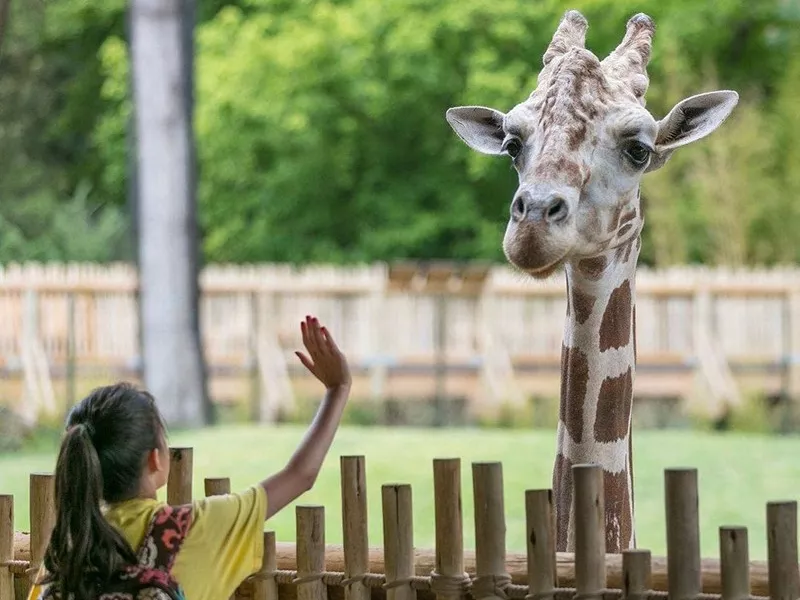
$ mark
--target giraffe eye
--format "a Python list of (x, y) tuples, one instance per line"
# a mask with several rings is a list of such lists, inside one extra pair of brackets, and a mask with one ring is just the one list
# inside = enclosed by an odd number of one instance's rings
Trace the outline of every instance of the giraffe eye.
[(515, 158), (519, 155), (522, 150), (522, 145), (519, 139), (515, 138), (510, 138), (505, 141), (502, 147), (502, 151), (506, 152), (507, 154), (513, 158)]
[(650, 154), (650, 149), (642, 143), (634, 141), (625, 148), (625, 153), (631, 161), (638, 167), (644, 166), (648, 161)]

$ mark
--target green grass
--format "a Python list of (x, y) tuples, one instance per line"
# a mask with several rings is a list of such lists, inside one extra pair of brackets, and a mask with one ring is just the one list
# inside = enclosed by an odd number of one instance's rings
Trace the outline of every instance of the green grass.
[[(423, 430), (343, 427), (340, 431), (315, 488), (299, 500), (301, 504), (317, 503), (326, 505), (326, 540), (331, 543), (341, 543), (339, 455), (366, 455), (370, 545), (382, 544), (380, 489), (383, 483), (412, 483), (413, 491), (415, 546), (432, 548), (434, 541), (432, 459), (438, 457), (461, 457), (462, 465), (465, 546), (474, 548), (474, 537), (471, 466), (472, 461), (503, 461), (509, 551), (524, 551), (524, 489), (549, 487), (554, 450), (554, 432), (547, 431), (455, 429)], [(699, 471), (702, 555), (706, 557), (718, 557), (718, 527), (722, 525), (746, 525), (750, 530), (751, 558), (766, 558), (766, 502), (774, 500), (794, 500), (800, 496), (800, 438), (734, 434), (718, 434), (681, 431), (640, 431), (634, 437), (638, 544), (658, 554), (665, 553), (665, 534), (663, 469), (671, 467), (697, 467)], [(300, 427), (228, 426), (216, 429), (173, 433), (170, 444), (194, 447), (195, 495), (202, 494), (203, 477), (229, 476), (235, 490), (254, 483), (280, 467), (294, 449), (305, 429)], [(0, 492), (15, 494), (17, 531), (28, 527), (28, 473), (53, 469), (56, 447), (41, 443), (34, 451), (0, 456)], [(288, 508), (269, 522), (281, 541), (292, 541), (295, 529), (293, 508)]]

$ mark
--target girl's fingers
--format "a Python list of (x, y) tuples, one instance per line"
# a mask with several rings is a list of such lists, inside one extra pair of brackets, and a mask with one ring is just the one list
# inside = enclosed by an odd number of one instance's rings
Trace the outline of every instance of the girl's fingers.
[(333, 338), (328, 330), (324, 326), (322, 330), (328, 349), (332, 354), (339, 352), (339, 349)]
[(306, 324), (307, 338), (304, 342), (307, 349), (313, 355), (319, 354), (319, 345), (317, 340), (315, 320), (311, 317), (307, 315), (306, 320)]
[(317, 319), (314, 319), (314, 326), (312, 330), (314, 339), (317, 346), (317, 351), (321, 354), (327, 354), (327, 345), (325, 341), (324, 337), (320, 329), (319, 323)]
[(298, 357), (301, 362), (309, 371), (314, 372), (314, 366), (310, 359), (303, 354), (303, 353), (299, 351), (295, 351), (296, 356)]

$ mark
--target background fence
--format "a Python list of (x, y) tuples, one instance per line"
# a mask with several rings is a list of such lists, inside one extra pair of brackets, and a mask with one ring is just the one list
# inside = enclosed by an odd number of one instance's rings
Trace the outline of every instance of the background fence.
[[(354, 396), (376, 398), (461, 397), (476, 413), (533, 395), (558, 396), (560, 351), (566, 302), (563, 274), (545, 282), (535, 282), (504, 267), (470, 264), (426, 264), (379, 264), (353, 268), (313, 266), (296, 269), (285, 265), (211, 266), (202, 271), (200, 316), (205, 354), (210, 366), (212, 396), (219, 402), (250, 396), (255, 417), (268, 420), (282, 410), (290, 410), (298, 395), (303, 395), (309, 382), (292, 353), (301, 346), (299, 322), (308, 312), (319, 316), (330, 328), (347, 353), (355, 372)], [(795, 396), (800, 382), (800, 269), (745, 271), (680, 268), (663, 271), (640, 270), (637, 281), (637, 340), (639, 363), (635, 393), (639, 397), (687, 399), (693, 409), (715, 416), (750, 392), (771, 396)], [(60, 395), (72, 401), (77, 393), (74, 381), (94, 377), (138, 377), (140, 366), (136, 271), (131, 265), (47, 265), (8, 266), (0, 270), (0, 374), (22, 386), (6, 392), (5, 397), (32, 421), (40, 410), (56, 410)]]
[[(603, 474), (595, 465), (574, 466), (575, 553), (556, 553), (553, 497), (550, 489), (525, 491), (526, 554), (507, 554), (502, 463), (478, 462), (471, 464), (476, 548), (472, 552), (464, 548), (463, 533), (461, 461), (457, 458), (433, 459), (436, 547), (432, 550), (414, 548), (411, 485), (401, 483), (383, 484), (381, 511), (383, 523), (383, 545), (369, 547), (366, 467), (363, 455), (340, 457), (343, 546), (326, 545), (324, 506), (296, 506), (296, 543), (277, 544), (273, 533), (267, 532), (262, 570), (242, 584), (231, 600), (327, 599), (446, 600), (575, 600), (649, 599), (738, 600), (753, 597), (794, 600), (800, 597), (797, 537), (797, 502), (789, 501), (767, 503), (768, 561), (749, 561), (748, 529), (734, 525), (719, 527), (720, 558), (701, 559), (699, 542), (698, 479), (697, 469), (668, 469), (664, 471), (667, 557), (652, 557), (647, 549), (629, 550), (619, 555), (605, 555)], [(31, 533), (14, 535), (12, 496), (0, 496), (0, 600), (22, 600), (41, 561), (54, 523), (53, 476), (45, 473), (31, 475)], [(169, 504), (184, 504), (193, 500), (192, 448), (171, 448), (172, 464), (166, 497)], [(229, 493), (228, 479), (206, 478), (205, 496)]]

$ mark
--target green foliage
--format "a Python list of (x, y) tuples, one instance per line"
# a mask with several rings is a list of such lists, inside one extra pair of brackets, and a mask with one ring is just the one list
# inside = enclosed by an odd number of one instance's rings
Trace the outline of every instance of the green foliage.
[(773, 433), (780, 430), (778, 423), (771, 422), (766, 400), (762, 396), (754, 394), (748, 394), (743, 397), (742, 405), (731, 411), (729, 427), (729, 430), (744, 433)]
[[(507, 110), (534, 88), (543, 53), (564, 10), (578, 7), (591, 22), (586, 44), (602, 57), (623, 37), (625, 20), (643, 8), (639, 2), (602, 0), (523, 2), (404, 0), (301, 0), (198, 0), (196, 126), (199, 166), (199, 205), (206, 261), (295, 261), (354, 262), (406, 258), (502, 259), (500, 244), (516, 179), (507, 161), (473, 153), (457, 139), (443, 118), (448, 106), (483, 103)], [(722, 87), (739, 90), (743, 99), (730, 121), (708, 139), (679, 151), (665, 168), (646, 177), (643, 191), (648, 223), (642, 261), (660, 265), (684, 262), (767, 263), (798, 260), (792, 233), (800, 222), (793, 198), (800, 190), (797, 164), (800, 157), (800, 118), (794, 108), (800, 89), (800, 58), (797, 53), (800, 12), (780, 0), (753, 3), (725, 0), (714, 4), (666, 0), (645, 7), (658, 24), (650, 70), (649, 107), (658, 118), (687, 95)], [(47, 6), (47, 26), (37, 35), (37, 19), (26, 15), (8, 46), (10, 71), (0, 81), (0, 149), (0, 168), (14, 175), (0, 180), (1, 217), (15, 227), (20, 219), (12, 206), (52, 197), (41, 210), (58, 211), (82, 182), (89, 182), (103, 212), (125, 207), (130, 149), (127, 143), (131, 106), (123, 0), (102, 3), (66, 0)]]
[(43, 192), (26, 197), (24, 203), (17, 204), (9, 210), (0, 211), (0, 263), (23, 262), (75, 261), (80, 262), (97, 261), (110, 262), (119, 256), (130, 255), (127, 216), (117, 207), (112, 206), (103, 208), (90, 201), (88, 185), (81, 185), (72, 199), (61, 202)]
[(104, 190), (98, 188), (104, 165), (91, 147), (89, 134), (95, 126), (95, 119), (107, 110), (98, 92), (104, 80), (95, 57), (96, 50), (110, 35), (121, 34), (122, 0), (100, 3), (78, 2), (38, 3), (12, 2), (11, 27), (0, 64), (0, 261), (45, 260), (109, 260), (126, 255), (127, 229), (120, 207), (106, 206)]

